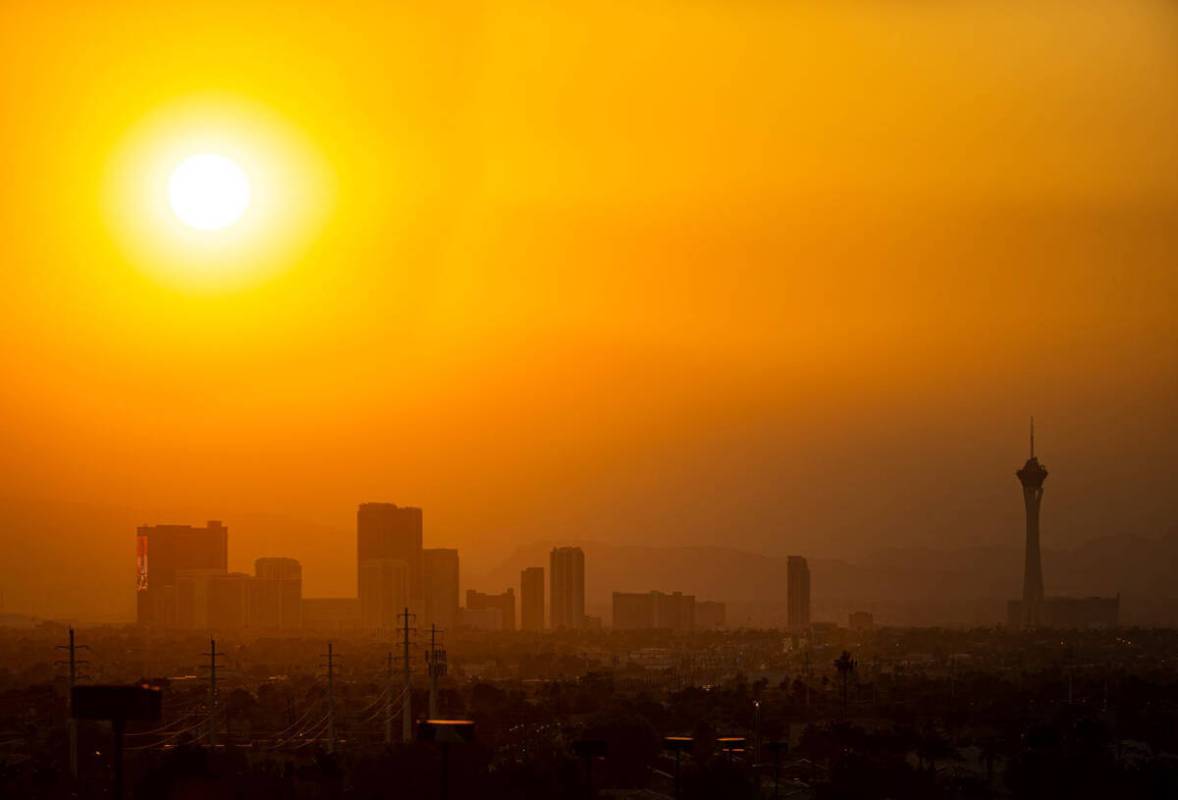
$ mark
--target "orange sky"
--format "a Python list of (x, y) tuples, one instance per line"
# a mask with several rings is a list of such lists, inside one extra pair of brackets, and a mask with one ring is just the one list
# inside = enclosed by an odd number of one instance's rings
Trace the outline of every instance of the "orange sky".
[[(1037, 414), (1049, 478), (1043, 534), (1047, 546), (1124, 533), (1159, 534), (1174, 523), (1178, 402), (1178, 12), (1167, 2), (765, 4), (752, 2), (515, 4), (110, 3), (6, 3), (0, 10), (0, 374), (1, 544), (21, 557), (0, 560), (0, 583), (10, 609), (41, 607), (61, 576), (95, 570), (106, 608), (130, 610), (131, 528), (87, 522), (99, 507), (139, 522), (227, 520), (234, 564), (277, 553), (305, 559), (309, 593), (351, 591), (354, 505), (379, 498), (426, 508), (427, 544), (461, 546), (471, 569), (487, 568), (517, 542), (555, 538), (726, 544), (775, 553), (852, 554), (887, 545), (1018, 544), (1020, 500), (1012, 472), (1025, 456), (1026, 416)], [(269, 189), (266, 224), (222, 247), (175, 234), (145, 197), (153, 157), (186, 148), (194, 136), (255, 158)], [(281, 521), (250, 528), (256, 513), (338, 529), (340, 537), (284, 534)]]

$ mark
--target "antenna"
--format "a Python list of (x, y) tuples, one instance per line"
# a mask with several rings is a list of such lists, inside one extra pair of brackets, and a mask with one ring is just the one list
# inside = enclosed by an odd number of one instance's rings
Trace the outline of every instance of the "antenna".
[(1035, 417), (1031, 416), (1030, 421), (1030, 456), (1032, 459), (1035, 457), (1034, 448), (1034, 418)]

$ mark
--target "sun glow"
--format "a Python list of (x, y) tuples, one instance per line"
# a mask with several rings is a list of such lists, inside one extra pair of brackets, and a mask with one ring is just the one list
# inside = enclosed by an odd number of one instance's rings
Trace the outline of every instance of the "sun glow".
[(293, 267), (320, 233), (335, 199), (333, 175), (307, 133), (261, 105), (237, 98), (211, 96), (195, 98), (162, 108), (130, 127), (109, 165), (106, 202), (111, 228), (131, 263), (165, 283), (185, 290), (221, 292), (253, 284)]
[(251, 196), (250, 182), (244, 171), (232, 160), (218, 154), (205, 153), (187, 157), (172, 173), (168, 183), (168, 193), (172, 210), (184, 223), (196, 229), (213, 231), (225, 228), (237, 222), (249, 207)]

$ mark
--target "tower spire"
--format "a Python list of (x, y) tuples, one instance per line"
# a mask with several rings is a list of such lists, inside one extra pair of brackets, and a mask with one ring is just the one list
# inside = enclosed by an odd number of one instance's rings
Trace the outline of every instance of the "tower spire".
[(1039, 515), (1044, 481), (1047, 476), (1047, 471), (1034, 455), (1034, 422), (1032, 416), (1030, 428), (1030, 457), (1022, 468), (1016, 474), (1022, 486), (1026, 513), (1026, 547), (1023, 598), (1021, 608), (1022, 624), (1033, 627), (1041, 624), (1041, 609), (1044, 598), (1040, 548)]

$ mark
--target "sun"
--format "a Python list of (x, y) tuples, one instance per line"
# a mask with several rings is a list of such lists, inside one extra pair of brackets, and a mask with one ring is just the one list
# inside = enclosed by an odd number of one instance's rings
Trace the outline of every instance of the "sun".
[(215, 153), (201, 153), (187, 157), (174, 168), (168, 181), (168, 195), (172, 210), (183, 223), (198, 230), (213, 231), (224, 229), (239, 221), (249, 208), (251, 200), (251, 188), (249, 178), (239, 165), (229, 158)]
[(217, 93), (182, 98), (154, 110), (131, 124), (106, 163), (103, 199), (106, 223), (127, 264), (171, 287), (196, 293), (234, 291), (252, 286), (297, 266), (306, 266), (301, 257), (324, 233), (337, 204), (336, 166), (327, 160), (310, 130), (297, 126), (255, 101)]

